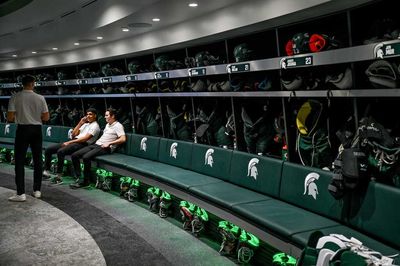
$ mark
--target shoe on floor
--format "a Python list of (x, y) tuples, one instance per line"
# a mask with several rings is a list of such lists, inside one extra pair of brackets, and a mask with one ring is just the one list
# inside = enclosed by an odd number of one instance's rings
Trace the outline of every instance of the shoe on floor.
[(32, 194), (32, 196), (38, 199), (41, 198), (41, 192), (39, 191), (34, 191)]
[(82, 182), (78, 183), (70, 184), (70, 188), (75, 189), (81, 188), (84, 187), (89, 186), (89, 183), (85, 182)]
[(26, 195), (24, 194), (20, 194), (22, 195), (15, 195), (11, 197), (8, 198), (9, 201), (16, 202), (25, 202), (26, 200)]
[(51, 184), (58, 185), (63, 184), (63, 180), (61, 175), (56, 175), (58, 176), (55, 176), (50, 180)]
[(50, 172), (48, 170), (44, 170), (42, 174), (44, 178), (50, 178), (51, 176)]

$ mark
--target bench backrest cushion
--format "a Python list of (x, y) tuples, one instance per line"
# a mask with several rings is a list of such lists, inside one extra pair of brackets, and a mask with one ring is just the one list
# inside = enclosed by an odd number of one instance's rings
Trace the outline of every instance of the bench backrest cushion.
[(297, 164), (285, 162), (283, 166), (280, 194), (281, 199), (305, 209), (324, 216), (330, 218), (340, 221), (346, 221), (348, 210), (349, 201), (346, 197), (344, 200), (337, 200), (328, 192), (328, 186), (331, 181), (333, 173), (331, 172), (315, 168), (307, 167)]
[(279, 189), (282, 167), (282, 161), (277, 159), (267, 157), (259, 156), (252, 154), (242, 152), (234, 151), (232, 155), (229, 179), (230, 182), (249, 189), (271, 196), (277, 197), (279, 194)]
[(4, 137), (13, 138), (15, 137), (16, 125), (17, 124), (12, 123), (8, 124), (4, 123), (1, 123), (0, 126), (0, 137)]
[(42, 128), (42, 133), (43, 141), (53, 142), (58, 143), (60, 138), (60, 128), (59, 126), (49, 125), (43, 125)]
[(189, 142), (175, 140), (160, 138), (159, 160), (160, 162), (168, 164), (187, 169), (190, 169), (191, 163), (192, 151), (192, 147), (193, 143)]
[(132, 134), (126, 133), (126, 142), (122, 144), (118, 147), (117, 152), (123, 154), (127, 155), (131, 155), (131, 151), (132, 147), (131, 146)]
[(71, 140), (72, 136), (73, 127), (60, 127), (59, 132), (59, 138), (58, 142), (60, 143), (65, 142)]
[(398, 188), (374, 182), (369, 182), (367, 189), (355, 191), (352, 195), (352, 200), (350, 210), (350, 216), (349, 220), (351, 225), (375, 237), (385, 243), (388, 243), (392, 246), (400, 250), (400, 189)]
[(223, 180), (228, 180), (230, 173), (230, 166), (232, 154), (232, 150), (224, 149), (216, 147), (212, 147), (205, 145), (197, 144), (193, 144), (191, 170), (210, 176), (216, 177)]
[(131, 149), (130, 154), (131, 155), (142, 158), (153, 160), (158, 160), (158, 155), (160, 142), (160, 138), (159, 137), (149, 136), (144, 135), (132, 134), (132, 137), (130, 145)]

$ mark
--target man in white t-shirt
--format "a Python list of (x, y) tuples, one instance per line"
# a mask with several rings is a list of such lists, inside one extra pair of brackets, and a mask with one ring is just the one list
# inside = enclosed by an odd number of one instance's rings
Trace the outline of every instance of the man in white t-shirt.
[[(62, 176), (64, 161), (65, 156), (73, 153), (85, 147), (94, 143), (97, 139), (100, 133), (100, 128), (97, 122), (97, 111), (93, 108), (89, 108), (86, 112), (86, 116), (83, 117), (75, 127), (72, 132), (72, 140), (50, 146), (45, 150), (45, 164), (44, 169), (43, 176), (48, 177), (53, 183), (58, 184), (62, 184)], [(57, 153), (58, 162), (57, 165), (57, 176), (51, 180), (49, 172), (51, 164), (52, 155)]]
[(81, 157), (83, 159), (84, 167), (84, 177), (83, 182), (72, 184), (71, 183), (70, 187), (75, 189), (89, 185), (90, 180), (91, 168), (91, 160), (97, 156), (107, 154), (112, 152), (121, 144), (125, 143), (126, 139), (125, 132), (123, 127), (121, 123), (116, 120), (116, 110), (109, 108), (105, 113), (105, 117), (107, 124), (103, 132), (103, 135), (97, 140), (95, 144), (90, 145), (73, 153), (71, 157), (76, 176), (79, 178), (81, 174), (80, 161)]

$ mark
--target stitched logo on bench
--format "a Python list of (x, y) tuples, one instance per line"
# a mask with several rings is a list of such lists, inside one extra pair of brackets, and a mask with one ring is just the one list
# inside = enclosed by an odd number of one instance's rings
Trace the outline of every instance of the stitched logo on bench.
[(259, 162), (259, 159), (255, 158), (253, 158), (249, 161), (248, 168), (248, 172), (247, 176), (252, 177), (253, 177), (255, 181), (257, 179), (258, 171), (257, 167), (256, 167)]
[(52, 132), (51, 134), (52, 127), (48, 127), (46, 130), (46, 136), (51, 137), (51, 136)]
[(214, 153), (214, 149), (210, 149), (212, 148), (208, 149), (206, 153), (205, 154), (205, 163), (203, 164), (207, 165), (211, 165), (209, 166), (213, 167), (213, 159), (212, 154)]
[(10, 124), (6, 124), (5, 126), (4, 133), (6, 135), (10, 133)]
[(318, 173), (312, 172), (307, 175), (304, 182), (304, 191), (303, 195), (307, 195), (306, 194), (311, 196), (316, 200), (317, 195), (319, 194), (318, 192), (318, 188), (315, 182), (315, 181), (319, 179), (320, 175)]
[(143, 137), (140, 144), (140, 150), (143, 150), (145, 153), (147, 150), (147, 145), (146, 140), (147, 142), (147, 137)]
[(170, 157), (172, 157), (176, 159), (177, 157), (177, 149), (178, 143), (174, 142), (174, 144), (173, 142), (170, 148)]
[(72, 139), (72, 135), (73, 129), (69, 129), (68, 134), (68, 139)]

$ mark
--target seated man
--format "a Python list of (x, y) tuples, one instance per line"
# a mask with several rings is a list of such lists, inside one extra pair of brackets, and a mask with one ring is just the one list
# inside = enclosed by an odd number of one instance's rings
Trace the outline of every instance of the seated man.
[(53, 145), (48, 147), (45, 151), (45, 165), (43, 175), (44, 176), (49, 178), (50, 176), (49, 172), (51, 163), (52, 155), (57, 153), (58, 162), (57, 165), (57, 175), (52, 181), (53, 183), (60, 184), (62, 183), (62, 176), (64, 161), (65, 156), (73, 153), (85, 147), (94, 143), (98, 137), (100, 133), (100, 128), (97, 122), (97, 111), (93, 108), (89, 108), (86, 112), (86, 116), (83, 117), (72, 131), (72, 140), (62, 143)]
[(96, 142), (96, 143), (83, 148), (73, 153), (71, 157), (74, 169), (78, 179), (81, 173), (80, 164), (80, 158), (84, 159), (83, 160), (84, 166), (84, 178), (83, 182), (72, 184), (69, 186), (74, 189), (83, 187), (89, 185), (90, 180), (91, 168), (91, 160), (95, 158), (96, 156), (110, 153), (114, 151), (118, 146), (126, 141), (125, 133), (122, 124), (117, 121), (115, 116), (117, 112), (113, 109), (108, 109), (105, 113), (105, 117), (107, 124), (104, 129), (103, 134)]

